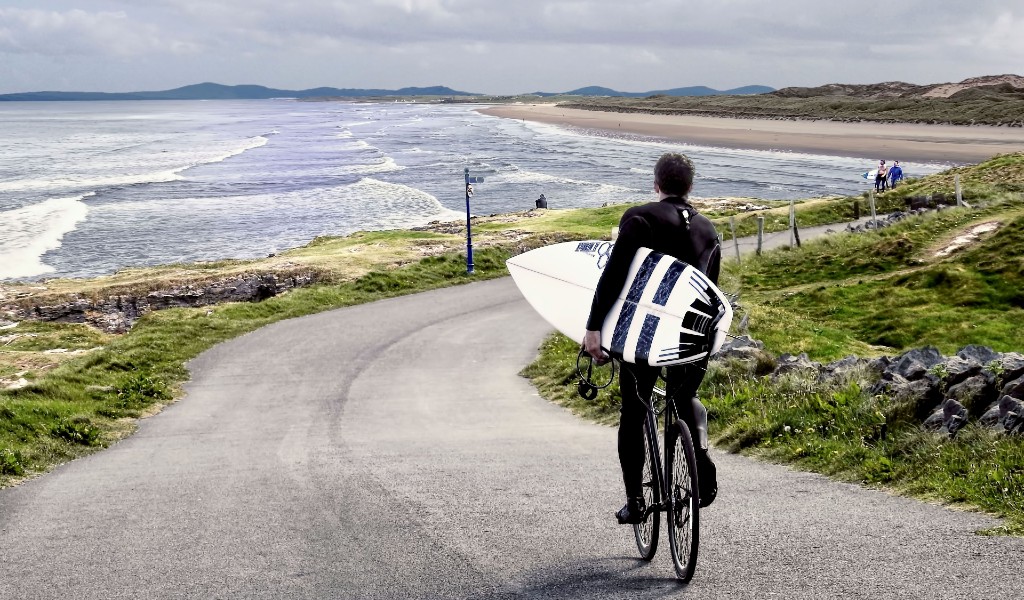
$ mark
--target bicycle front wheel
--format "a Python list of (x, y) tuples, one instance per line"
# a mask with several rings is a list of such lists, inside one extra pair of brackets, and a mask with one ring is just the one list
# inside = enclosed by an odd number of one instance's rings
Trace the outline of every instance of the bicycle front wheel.
[(699, 537), (699, 493), (694, 446), (688, 427), (683, 422), (677, 422), (667, 431), (666, 448), (666, 502), (668, 506), (668, 529), (671, 552), (677, 577), (686, 583), (692, 578), (697, 560)]
[(657, 440), (654, 433), (655, 428), (648, 422), (645, 426), (645, 456), (643, 470), (643, 494), (648, 513), (644, 521), (633, 526), (636, 542), (641, 558), (646, 561), (650, 561), (656, 554), (660, 524), (660, 514), (656, 511), (651, 511), (651, 507), (655, 507), (661, 498), (659, 479), (657, 472), (657, 466), (658, 456), (655, 444)]

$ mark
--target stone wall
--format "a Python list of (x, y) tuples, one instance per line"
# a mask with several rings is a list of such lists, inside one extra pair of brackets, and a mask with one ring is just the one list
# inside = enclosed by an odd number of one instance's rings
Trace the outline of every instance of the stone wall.
[[(806, 354), (794, 355), (784, 354), (774, 360), (774, 369), (767, 375), (776, 378), (793, 372), (815, 377), (824, 382), (844, 377), (855, 371), (867, 372), (872, 380), (870, 391), (871, 395), (888, 397), (887, 416), (890, 420), (916, 422), (925, 430), (941, 432), (953, 437), (966, 423), (974, 421), (985, 427), (1015, 435), (1024, 435), (1024, 355), (1015, 352), (999, 353), (985, 346), (968, 345), (952, 356), (944, 356), (935, 348), (930, 346), (909, 351), (894, 357), (885, 356), (875, 359), (867, 359), (851, 356), (826, 364), (809, 360)], [(744, 335), (726, 343), (715, 359), (720, 360), (729, 358), (763, 363), (763, 344)]]

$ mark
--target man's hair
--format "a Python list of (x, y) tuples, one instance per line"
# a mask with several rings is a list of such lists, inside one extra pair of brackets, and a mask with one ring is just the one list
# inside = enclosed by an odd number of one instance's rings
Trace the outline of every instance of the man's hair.
[(694, 175), (694, 168), (691, 160), (684, 155), (676, 153), (666, 153), (659, 158), (654, 170), (655, 182), (661, 192), (675, 196), (684, 197), (689, 193), (692, 186)]

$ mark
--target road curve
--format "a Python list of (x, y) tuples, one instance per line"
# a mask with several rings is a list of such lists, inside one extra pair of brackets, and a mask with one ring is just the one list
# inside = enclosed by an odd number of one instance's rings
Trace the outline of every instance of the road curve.
[(702, 598), (1012, 598), (1021, 593), (1024, 540), (975, 536), (972, 531), (995, 524), (989, 517), (949, 510), (717, 452), (722, 490), (715, 505), (702, 514), (702, 547), (694, 583), (683, 589), (674, 582), (666, 545), (651, 564), (636, 561), (631, 530), (613, 524), (612, 513), (622, 503), (613, 429), (589, 424), (542, 400), (516, 372), (531, 359), (547, 329), (506, 278), (374, 303), (278, 323), (211, 349), (190, 364), (193, 376), (184, 399), (141, 423), (139, 432), (108, 450), (62, 466), (50, 474), (0, 493), (0, 598), (623, 598), (684, 594)]

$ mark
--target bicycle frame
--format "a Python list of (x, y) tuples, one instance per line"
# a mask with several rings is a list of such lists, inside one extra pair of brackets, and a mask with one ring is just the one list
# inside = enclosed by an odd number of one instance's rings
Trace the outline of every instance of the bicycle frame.
[(658, 435), (657, 422), (658, 414), (655, 409), (656, 403), (654, 397), (658, 396), (664, 399), (665, 407), (662, 413), (664, 417), (664, 426), (662, 439), (666, 439), (671, 429), (679, 419), (676, 409), (674, 398), (669, 397), (664, 389), (655, 386), (652, 391), (652, 396), (650, 402), (647, 406), (647, 418), (645, 422), (645, 433), (654, 452), (654, 462), (656, 474), (658, 478), (659, 486), (663, 496), (657, 504), (645, 508), (645, 518), (654, 513), (667, 512), (670, 508), (666, 491), (668, 490), (662, 457), (664, 449)]

